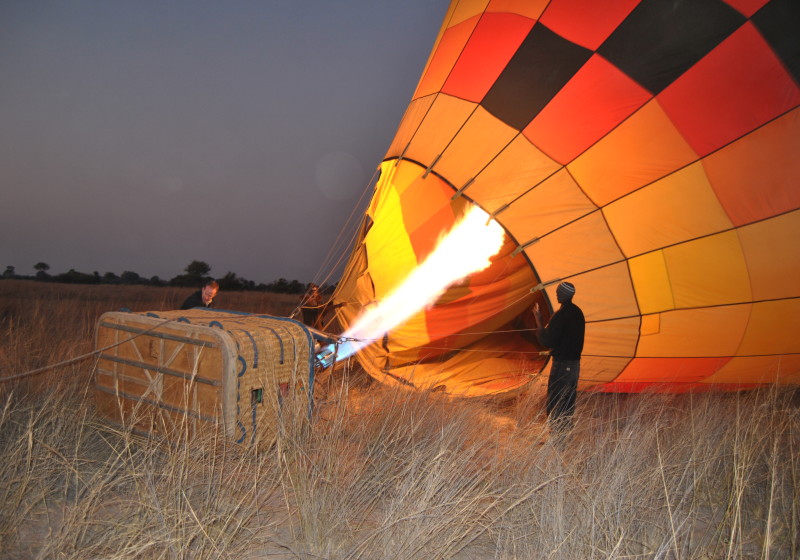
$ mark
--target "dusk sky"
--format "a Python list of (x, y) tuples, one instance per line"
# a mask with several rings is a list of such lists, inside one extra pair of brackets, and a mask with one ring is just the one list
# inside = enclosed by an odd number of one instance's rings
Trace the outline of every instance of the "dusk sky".
[(250, 280), (267, 283), (280, 277), (319, 282), (332, 267), (326, 257), (360, 199), (392, 139), (422, 71), (447, 8), (447, 0), (326, 0), (178, 1), (0, 0), (0, 182), (4, 199), (0, 207), (0, 270), (13, 265), (18, 274), (34, 274), (33, 265), (44, 260), (55, 275), (72, 268), (85, 273), (134, 271), (145, 277), (173, 278), (194, 259), (207, 262), (217, 278), (230, 271)]

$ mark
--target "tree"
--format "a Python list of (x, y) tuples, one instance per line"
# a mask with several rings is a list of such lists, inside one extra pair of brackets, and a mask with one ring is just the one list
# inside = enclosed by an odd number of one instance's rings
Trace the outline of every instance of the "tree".
[(120, 279), (123, 284), (135, 284), (139, 283), (140, 279), (140, 275), (138, 273), (131, 271), (125, 271), (120, 275)]
[(229, 271), (229, 272), (218, 281), (220, 289), (224, 291), (235, 291), (243, 289), (243, 280), (237, 277), (235, 273)]
[(197, 278), (201, 278), (209, 274), (211, 266), (206, 263), (202, 261), (193, 260), (185, 269), (185, 272), (189, 275)]
[(47, 272), (50, 268), (48, 264), (43, 262), (39, 262), (33, 266), (36, 271), (36, 278), (40, 280), (49, 279), (49, 276)]
[(9, 264), (3, 274), (4, 279), (5, 278), (14, 278), (16, 274), (15, 273), (15, 267)]

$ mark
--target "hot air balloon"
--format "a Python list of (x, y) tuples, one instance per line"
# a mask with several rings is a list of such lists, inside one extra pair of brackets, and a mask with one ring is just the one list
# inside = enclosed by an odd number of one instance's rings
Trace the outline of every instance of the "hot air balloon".
[(587, 326), (579, 389), (603, 391), (655, 391), (725, 390), (771, 383), (800, 384), (800, 45), (795, 28), (800, 18), (800, 6), (795, 0), (550, 0), (453, 0), (421, 78), (386, 155), (346, 270), (335, 294), (338, 320), (346, 327), (393, 289), (431, 252), (438, 239), (471, 206), (478, 205), (504, 228), (507, 240), (488, 268), (449, 288), (436, 302), (356, 354), (366, 371), (378, 380), (468, 396), (511, 394), (525, 387), (536, 374), (547, 375), (547, 355), (524, 333), (532, 304), (538, 301), (552, 312), (557, 284), (567, 279), (577, 287), (576, 301), (586, 313)]

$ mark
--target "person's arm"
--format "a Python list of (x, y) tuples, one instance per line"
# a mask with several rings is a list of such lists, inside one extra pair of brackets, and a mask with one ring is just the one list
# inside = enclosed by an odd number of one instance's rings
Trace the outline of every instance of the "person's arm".
[(533, 308), (533, 313), (536, 324), (535, 335), (540, 344), (544, 346), (549, 347), (547, 343), (547, 339), (546, 326), (544, 328), (541, 314), (538, 303), (536, 303)]

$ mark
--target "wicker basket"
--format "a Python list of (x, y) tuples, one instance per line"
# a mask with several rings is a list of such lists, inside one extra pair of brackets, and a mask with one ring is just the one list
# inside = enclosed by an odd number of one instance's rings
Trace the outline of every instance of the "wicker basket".
[(102, 417), (140, 433), (162, 437), (173, 437), (177, 434), (197, 435), (200, 430), (210, 427), (221, 430), (227, 438), (246, 444), (271, 445), (282, 424), (294, 416), (289, 411), (302, 410), (306, 417), (310, 416), (313, 400), (315, 345), (320, 336), (299, 322), (285, 318), (201, 309), (150, 313), (108, 312), (98, 320), (96, 343), (100, 356), (94, 379), (97, 410)]

